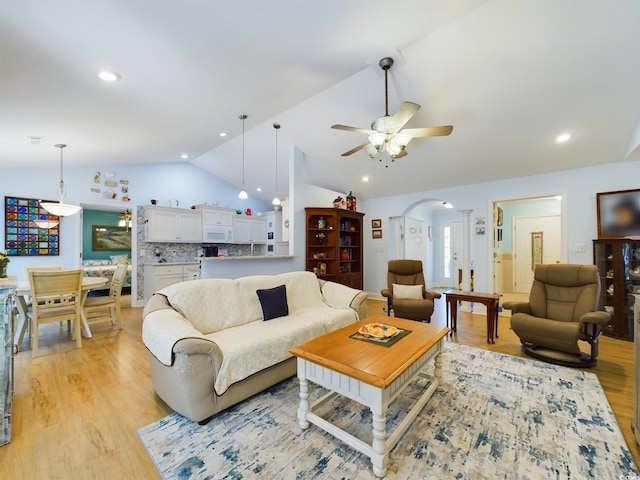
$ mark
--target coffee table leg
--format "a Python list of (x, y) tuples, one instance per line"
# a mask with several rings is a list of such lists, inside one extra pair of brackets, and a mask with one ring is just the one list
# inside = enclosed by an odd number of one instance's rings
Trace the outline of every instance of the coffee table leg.
[(310, 425), (307, 419), (307, 414), (310, 410), (310, 405), (308, 400), (309, 396), (309, 387), (308, 380), (304, 378), (299, 378), (300, 390), (299, 396), (300, 400), (298, 411), (298, 415), (299, 425), (301, 429), (307, 429)]
[(374, 453), (371, 459), (374, 473), (379, 478), (386, 476), (387, 472), (386, 466), (388, 459), (388, 453), (386, 443), (386, 413), (387, 409), (386, 405), (382, 405), (379, 412), (378, 412), (376, 407), (371, 407), (372, 416), (373, 436), (372, 449)]
[(442, 379), (443, 375), (442, 364), (442, 353), (440, 352), (435, 356), (434, 363), (435, 363), (434, 374), (435, 379), (434, 381), (437, 385), (437, 391), (443, 391), (443, 384)]

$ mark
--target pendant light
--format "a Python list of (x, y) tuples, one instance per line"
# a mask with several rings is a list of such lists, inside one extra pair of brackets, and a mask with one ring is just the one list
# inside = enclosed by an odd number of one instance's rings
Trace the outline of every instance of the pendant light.
[(63, 175), (63, 149), (68, 145), (62, 144), (56, 144), (55, 147), (60, 149), (60, 177), (57, 191), (59, 202), (41, 202), (40, 205), (47, 211), (53, 215), (60, 217), (73, 215), (77, 213), (81, 210), (81, 207), (74, 205), (64, 203), (65, 189)]
[(278, 143), (277, 139), (278, 135), (278, 131), (281, 127), (279, 123), (274, 123), (273, 126), (275, 130), (275, 195), (272, 201), (272, 205), (277, 206), (281, 205), (281, 201), (278, 195)]
[(248, 195), (245, 188), (245, 121), (248, 116), (244, 114), (239, 116), (242, 121), (242, 189), (238, 195), (239, 199), (243, 199), (244, 200), (248, 198)]

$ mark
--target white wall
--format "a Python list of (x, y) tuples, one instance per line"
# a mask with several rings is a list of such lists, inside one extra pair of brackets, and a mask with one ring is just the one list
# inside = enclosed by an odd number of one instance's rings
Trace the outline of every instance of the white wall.
[[(471, 217), (484, 216), (490, 223), (491, 217), (490, 207), (493, 201), (562, 194), (565, 202), (567, 224), (566, 229), (567, 237), (566, 258), (569, 263), (593, 264), (591, 240), (597, 238), (596, 193), (610, 191), (638, 188), (640, 176), (640, 161), (630, 161), (547, 174), (456, 187), (360, 201), (361, 209), (371, 218), (387, 219), (391, 216), (403, 215), (407, 207), (423, 199), (442, 198), (453, 204), (456, 210), (473, 209)], [(374, 249), (381, 241), (372, 241), (369, 234), (364, 239), (364, 252), (365, 290), (376, 295), (385, 287), (388, 255), (388, 244), (384, 241), (385, 251), (380, 253)], [(489, 257), (491, 236), (488, 231), (484, 236), (475, 236), (471, 254), (475, 269), (475, 290), (486, 292), (490, 284)], [(573, 244), (587, 244), (586, 253), (573, 253)], [(487, 230), (492, 226), (488, 222)]]
[[(107, 206), (115, 210), (129, 208), (135, 211), (135, 206), (149, 204), (149, 199), (154, 198), (158, 200), (159, 205), (168, 205), (168, 199), (178, 199), (181, 207), (187, 208), (193, 204), (217, 201), (222, 205), (228, 204), (235, 208), (250, 208), (255, 212), (271, 210), (271, 206), (254, 198), (243, 201), (237, 198), (238, 189), (214, 176), (188, 163), (175, 163), (169, 164), (104, 166), (100, 167), (78, 166), (64, 166), (64, 179), (67, 190), (66, 202), (96, 206)], [(0, 167), (0, 176), (3, 180), (1, 195), (31, 198), (57, 199), (56, 190), (59, 177), (59, 165), (55, 161), (53, 167)], [(7, 273), (23, 278), (23, 266), (29, 264), (54, 263), (63, 263), (67, 269), (80, 266), (80, 216), (76, 216), (64, 218), (61, 223), (61, 236), (60, 255), (55, 257), (11, 257)], [(102, 190), (105, 190), (104, 181), (109, 170), (115, 171), (114, 181), (125, 177), (128, 181), (130, 202), (122, 202), (119, 195), (118, 200), (107, 200), (100, 194), (91, 192), (91, 188), (99, 186), (93, 183), (93, 177), (97, 170), (102, 173)], [(4, 222), (1, 231), (4, 240)]]

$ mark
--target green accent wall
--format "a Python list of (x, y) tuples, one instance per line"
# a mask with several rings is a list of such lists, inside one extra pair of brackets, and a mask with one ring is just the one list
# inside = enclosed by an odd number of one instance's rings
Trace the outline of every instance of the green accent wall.
[(92, 250), (92, 228), (94, 225), (117, 226), (119, 221), (120, 214), (116, 211), (95, 210), (83, 209), (82, 246), (82, 256), (83, 260), (110, 260), (110, 255), (122, 255), (127, 254), (131, 259), (131, 251), (108, 251), (104, 250), (96, 251)]

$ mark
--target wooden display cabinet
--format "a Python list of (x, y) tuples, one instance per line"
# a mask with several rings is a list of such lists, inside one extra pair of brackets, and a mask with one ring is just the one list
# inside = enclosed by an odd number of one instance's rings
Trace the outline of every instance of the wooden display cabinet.
[(315, 272), (318, 277), (325, 280), (340, 283), (356, 289), (363, 290), (363, 219), (364, 213), (342, 209), (309, 207), (305, 209), (306, 213), (306, 270)]
[(635, 294), (640, 293), (640, 242), (627, 239), (603, 239), (593, 241), (594, 264), (598, 266), (601, 284), (600, 301), (600, 308), (612, 312), (612, 320), (602, 329), (605, 335), (627, 340), (634, 341), (634, 312)]

